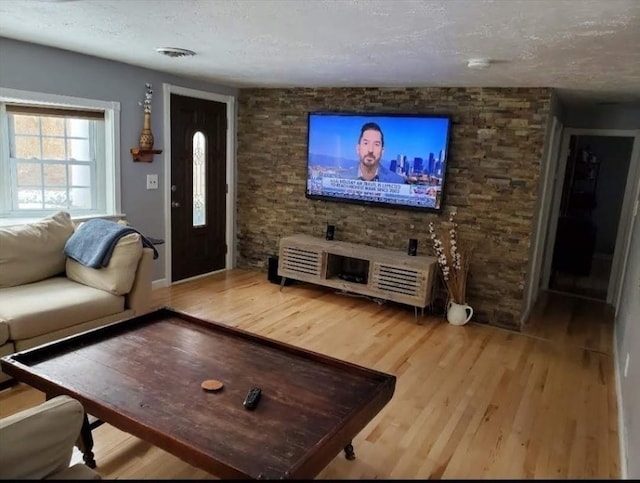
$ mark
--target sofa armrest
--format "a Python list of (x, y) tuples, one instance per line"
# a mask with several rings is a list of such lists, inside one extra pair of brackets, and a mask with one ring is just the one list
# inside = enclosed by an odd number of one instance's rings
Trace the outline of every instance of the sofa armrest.
[(134, 282), (131, 291), (126, 297), (126, 305), (128, 309), (133, 309), (136, 315), (141, 315), (151, 311), (151, 296), (153, 260), (153, 250), (149, 248), (144, 248), (137, 268)]
[(83, 421), (84, 411), (80, 402), (68, 396), (58, 396), (32, 408), (24, 410), (0, 420), (0, 479), (43, 479), (69, 467), (74, 445), (79, 436)]

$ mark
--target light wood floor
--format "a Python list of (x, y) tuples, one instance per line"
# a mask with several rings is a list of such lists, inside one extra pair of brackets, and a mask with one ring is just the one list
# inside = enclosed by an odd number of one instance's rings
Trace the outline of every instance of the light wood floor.
[[(441, 316), (426, 316), (417, 325), (412, 308), (391, 304), (380, 305), (367, 299), (338, 294), (326, 288), (299, 283), (282, 289), (268, 282), (264, 273), (234, 270), (153, 292), (155, 303), (242, 328), (272, 338), (397, 375), (397, 387), (391, 402), (354, 440), (357, 459), (349, 462), (340, 454), (317, 476), (324, 479), (393, 478), (620, 478), (618, 420), (612, 357), (612, 313), (594, 302), (548, 294), (542, 297), (523, 333), (472, 323), (461, 327), (449, 325)], [(105, 424), (94, 431), (97, 471), (107, 478), (168, 479), (204, 479), (213, 477), (140, 440)], [(0, 417), (43, 401), (42, 394), (21, 384), (0, 393)]]

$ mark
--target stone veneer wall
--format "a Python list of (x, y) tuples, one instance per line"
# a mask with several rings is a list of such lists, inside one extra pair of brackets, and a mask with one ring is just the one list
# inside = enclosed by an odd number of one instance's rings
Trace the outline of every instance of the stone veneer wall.
[[(278, 254), (279, 237), (300, 233), (324, 237), (327, 222), (336, 225), (336, 239), (392, 249), (406, 251), (409, 238), (418, 238), (418, 253), (431, 253), (428, 225), (430, 221), (446, 221), (449, 211), (457, 209), (460, 237), (476, 243), (467, 292), (468, 303), (475, 309), (474, 320), (517, 329), (524, 309), (524, 292), (545, 129), (550, 107), (551, 89), (543, 88), (285, 88), (281, 89), (241, 89), (239, 94), (237, 140), (237, 216), (238, 264), (240, 268), (266, 270), (268, 256)], [(312, 111), (329, 111), (383, 113), (445, 113), (453, 117), (443, 215), (420, 212), (305, 199), (307, 132), (307, 114)]]

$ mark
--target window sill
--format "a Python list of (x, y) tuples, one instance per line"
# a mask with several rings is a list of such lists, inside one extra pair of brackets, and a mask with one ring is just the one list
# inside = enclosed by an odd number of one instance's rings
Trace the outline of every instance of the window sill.
[[(38, 217), (0, 217), (0, 227), (17, 226), (35, 222), (42, 220), (45, 216), (40, 216)], [(126, 218), (126, 214), (116, 214), (112, 215), (100, 214), (95, 215), (71, 216), (72, 221), (78, 223), (95, 218), (101, 218), (115, 220), (115, 221)]]

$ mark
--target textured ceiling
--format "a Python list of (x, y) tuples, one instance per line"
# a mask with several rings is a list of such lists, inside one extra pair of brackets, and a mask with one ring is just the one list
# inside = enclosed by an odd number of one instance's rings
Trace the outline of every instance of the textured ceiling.
[[(0, 0), (0, 36), (37, 43), (236, 87), (405, 86), (481, 86), (504, 87), (533, 86), (557, 88), (564, 101), (640, 103), (640, 0), (151, 0)], [(157, 47), (179, 47), (196, 51), (196, 57), (170, 59), (155, 52)], [(467, 60), (479, 57), (493, 59), (488, 70), (467, 69)]]

